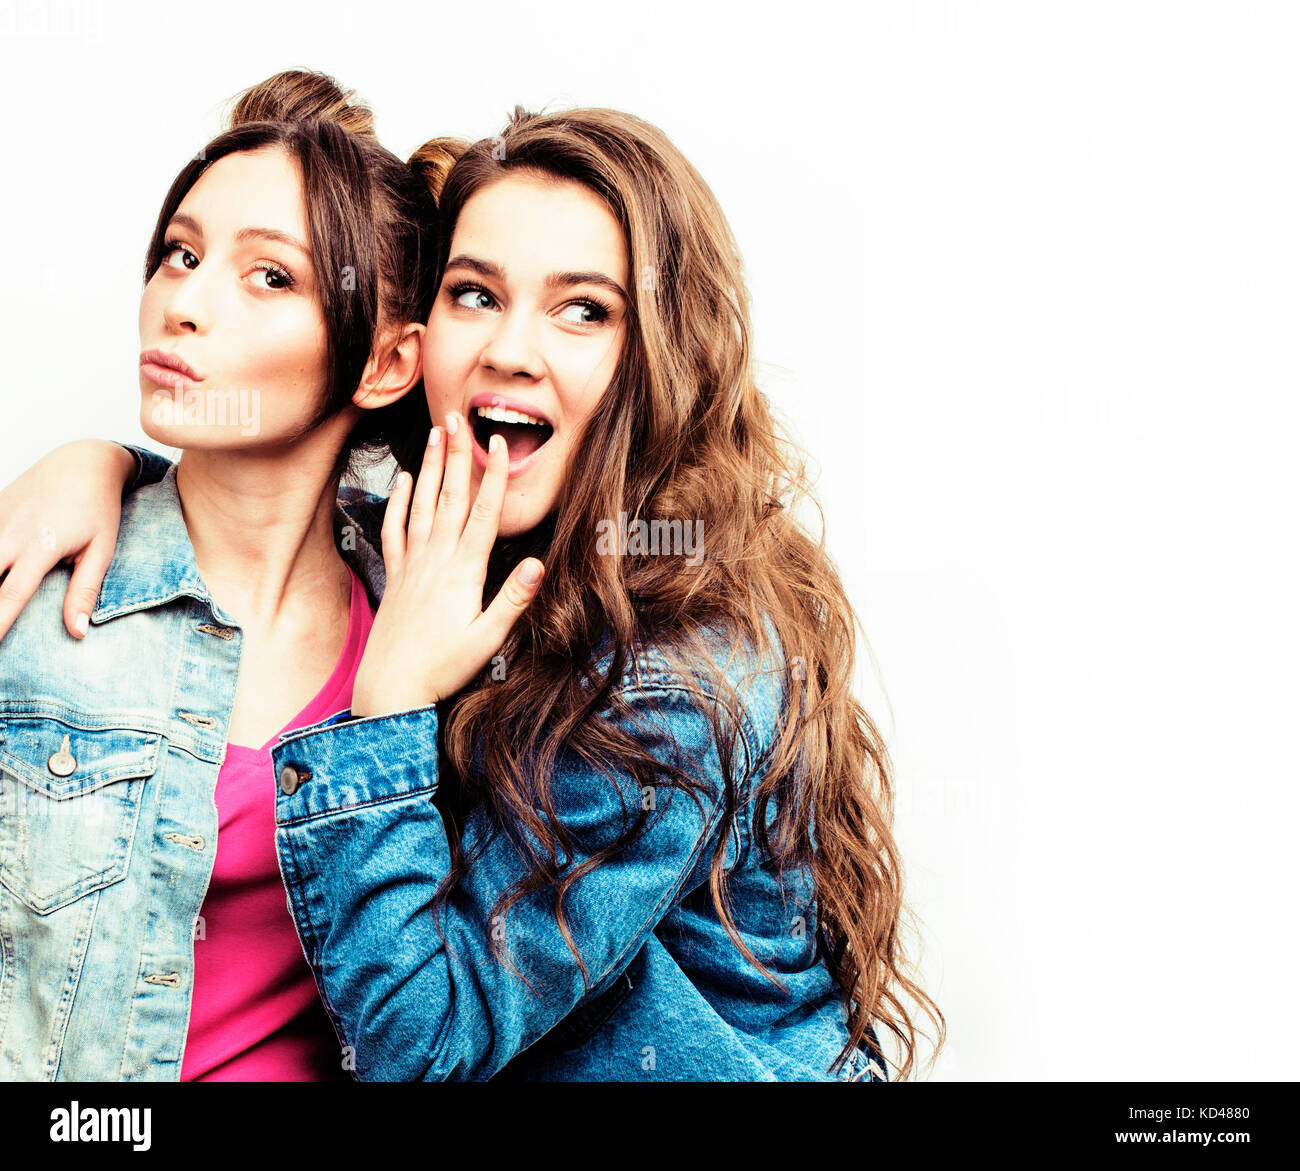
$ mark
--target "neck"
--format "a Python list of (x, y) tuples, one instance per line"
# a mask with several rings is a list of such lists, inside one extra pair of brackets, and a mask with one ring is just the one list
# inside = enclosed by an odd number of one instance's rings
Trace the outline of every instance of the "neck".
[(335, 453), (330, 450), (262, 453), (192, 450), (185, 452), (177, 468), (177, 487), (198, 570), (219, 606), (242, 624), (272, 625), (287, 607), (346, 595), (350, 584), (346, 566), (335, 547), (332, 522), (338, 484), (331, 474)]

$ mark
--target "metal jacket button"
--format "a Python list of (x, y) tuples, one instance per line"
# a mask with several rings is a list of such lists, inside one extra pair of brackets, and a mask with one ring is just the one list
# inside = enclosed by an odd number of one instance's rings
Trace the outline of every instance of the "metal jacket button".
[(281, 791), (286, 795), (292, 795), (299, 788), (302, 783), (310, 778), (312, 774), (309, 770), (297, 768), (291, 765), (286, 765), (281, 769), (279, 780)]
[(72, 774), (77, 766), (77, 762), (70, 750), (70, 737), (65, 735), (59, 750), (50, 756), (47, 763), (50, 772), (55, 776), (66, 777)]

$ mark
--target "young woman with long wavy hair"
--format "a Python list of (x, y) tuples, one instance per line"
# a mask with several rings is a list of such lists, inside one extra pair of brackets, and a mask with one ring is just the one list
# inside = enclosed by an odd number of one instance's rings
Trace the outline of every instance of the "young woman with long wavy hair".
[[(747, 295), (734, 239), (707, 184), (660, 131), (627, 113), (593, 109), (535, 115), (518, 110), (500, 135), (471, 145), (434, 139), (411, 159), (431, 180), (446, 225), (424, 344), (424, 392), (436, 429), (393, 442), (401, 471), (381, 531), (388, 582), (347, 713), (284, 738), (274, 751), (279, 853), (300, 935), (331, 1015), (363, 1078), (881, 1079), (880, 1025), (896, 1037), (901, 1078), (917, 1068), (915, 1005), (943, 1032), (942, 1015), (906, 970), (901, 862), (891, 831), (893, 786), (888, 751), (852, 692), (856, 621), (831, 558), (794, 518), (808, 490), (797, 449), (782, 435), (755, 380)], [(8, 490), (0, 562), (43, 572), (27, 536), (55, 510), (72, 536), (54, 554), (76, 556), (115, 520), (105, 500), (121, 481), (101, 448), (54, 453)], [(94, 591), (94, 565), (74, 585)], [(53, 484), (55, 503), (34, 503)], [(161, 470), (146, 453), (146, 479)]]

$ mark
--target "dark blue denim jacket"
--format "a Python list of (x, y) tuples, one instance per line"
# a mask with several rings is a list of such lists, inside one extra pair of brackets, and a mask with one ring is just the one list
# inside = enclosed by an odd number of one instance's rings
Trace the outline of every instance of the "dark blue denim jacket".
[[(430, 899), (451, 864), (446, 826), (435, 799), (439, 783), (438, 714), (433, 706), (358, 720), (348, 711), (284, 736), (274, 751), (278, 851), (293, 916), (327, 1010), (362, 1080), (478, 1080), (495, 1077), (554, 1080), (879, 1080), (880, 1061), (857, 1049), (836, 1075), (828, 1070), (848, 1038), (841, 994), (818, 951), (817, 903), (807, 869), (788, 870), (781, 882), (752, 835), (755, 793), (779, 728), (784, 669), (738, 653), (724, 674), (740, 699), (735, 777), (749, 776), (733, 816), (722, 816), (722, 769), (709, 720), (692, 701), (686, 680), (652, 649), (633, 659), (616, 689), (634, 713), (619, 726), (692, 768), (707, 790), (698, 802), (679, 789), (644, 789), (632, 778), (562, 752), (552, 778), (556, 808), (580, 844), (574, 865), (619, 836), (636, 810), (649, 810), (647, 828), (623, 853), (578, 880), (565, 899), (566, 920), (588, 971), (588, 984), (557, 924), (552, 891), (522, 897), (502, 921), (492, 915), (498, 897), (526, 872), (516, 847), (504, 833), (493, 836), (435, 922)], [(711, 856), (724, 839), (727, 891), (736, 929), (776, 982), (752, 966), (729, 938), (714, 909), (708, 881)], [(487, 809), (480, 804), (466, 815), (462, 840), (467, 850), (491, 836)], [(352, 497), (348, 511), (376, 542), (382, 502)], [(158, 471), (157, 457), (145, 457), (145, 478)], [(497, 940), (523, 978), (498, 958)], [(719, 640), (716, 661), (725, 663), (729, 648)]]

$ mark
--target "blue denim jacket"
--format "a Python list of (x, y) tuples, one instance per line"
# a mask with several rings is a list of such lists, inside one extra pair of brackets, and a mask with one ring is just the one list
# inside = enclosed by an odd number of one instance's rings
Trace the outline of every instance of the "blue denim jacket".
[[(651, 650), (638, 659), (618, 689), (635, 714), (619, 726), (643, 738), (651, 735), (635, 719), (648, 720), (709, 785), (702, 811), (684, 791), (652, 790), (650, 829), (622, 855), (579, 879), (566, 899), (567, 921), (592, 978), (590, 990), (556, 923), (553, 896), (545, 891), (523, 898), (501, 922), (491, 916), (498, 895), (525, 873), (513, 843), (498, 834), (469, 871), (441, 918), (441, 935), (427, 904), (450, 863), (446, 831), (434, 797), (439, 782), (438, 715), (433, 706), (362, 720), (343, 713), (311, 728), (287, 734), (271, 754), (282, 776), (277, 804), (277, 844), (301, 938), (338, 1033), (350, 1047), (361, 1079), (694, 1080), (822, 1080), (848, 1036), (837, 988), (818, 955), (815, 899), (806, 870), (779, 884), (749, 830), (761, 763), (733, 818), (721, 817), (722, 775), (710, 725), (689, 700), (682, 680)], [(560, 818), (583, 834), (575, 865), (619, 835), (627, 811), (647, 807), (646, 793), (632, 777), (609, 774), (570, 753), (558, 761), (553, 792)], [(761, 759), (775, 737), (780, 676), (770, 672), (743, 683), (740, 775)], [(714, 912), (708, 881), (710, 858), (720, 838), (727, 840), (728, 889), (736, 928), (783, 986), (775, 987), (739, 953)], [(466, 821), (466, 845), (484, 840), (489, 824), (481, 804)], [(856, 1051), (838, 1077), (874, 1080), (865, 1053)], [(490, 945), (497, 932), (531, 988), (497, 959)]]
[[(84, 641), (73, 640), (63, 628), (62, 607), (70, 570), (58, 566), (45, 580), (0, 645), (0, 1080), (178, 1080), (186, 1041), (193, 981), (193, 933), (212, 873), (217, 842), (216, 779), (224, 754), (240, 659), (241, 631), (216, 605), (199, 575), (177, 496), (174, 469), (155, 456), (150, 469), (163, 479), (132, 494), (125, 503), (118, 543)], [(341, 507), (334, 522), (342, 553), (376, 595), (383, 587), (383, 562), (360, 535), (360, 525)]]
[[(617, 689), (634, 714), (622, 727), (643, 739), (659, 731), (681, 761), (692, 761), (708, 792), (700, 807), (683, 791), (654, 791), (648, 829), (623, 855), (578, 880), (566, 900), (566, 918), (590, 974), (588, 987), (555, 921), (553, 900), (543, 892), (518, 901), (502, 923), (489, 918), (498, 896), (524, 873), (514, 845), (497, 834), (435, 923), (429, 900), (451, 862), (446, 828), (434, 798), (439, 781), (438, 716), (433, 706), (357, 720), (347, 711), (284, 737), (274, 751), (278, 853), (292, 912), (325, 1005), (361, 1080), (518, 1078), (556, 1080), (880, 1080), (880, 1064), (858, 1049), (837, 1075), (827, 1071), (848, 1038), (839, 992), (817, 951), (817, 907), (807, 870), (788, 872), (781, 884), (752, 836), (753, 797), (778, 726), (784, 672), (777, 664), (739, 655), (726, 673), (743, 702), (735, 766), (742, 777), (757, 763), (734, 817), (721, 816), (722, 773), (710, 724), (688, 697), (686, 683), (652, 648), (630, 663)], [(590, 850), (620, 834), (627, 811), (648, 802), (638, 783), (563, 753), (553, 778), (557, 809)], [(735, 926), (780, 986), (748, 964), (714, 913), (706, 876), (718, 841), (725, 840), (729, 898)], [(353, 497), (348, 515), (373, 536), (381, 515), (377, 501)], [(465, 819), (466, 847), (488, 836), (487, 811), (480, 805)], [(528, 984), (495, 957), (492, 934), (497, 933)], [(158, 474), (157, 457), (144, 456), (144, 478)]]

